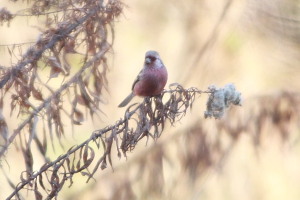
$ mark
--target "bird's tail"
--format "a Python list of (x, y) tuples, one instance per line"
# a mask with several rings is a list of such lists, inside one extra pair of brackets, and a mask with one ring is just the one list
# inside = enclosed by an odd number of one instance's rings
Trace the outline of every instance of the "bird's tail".
[(132, 99), (135, 95), (132, 93), (134, 92), (131, 93), (120, 103), (118, 107), (125, 107)]

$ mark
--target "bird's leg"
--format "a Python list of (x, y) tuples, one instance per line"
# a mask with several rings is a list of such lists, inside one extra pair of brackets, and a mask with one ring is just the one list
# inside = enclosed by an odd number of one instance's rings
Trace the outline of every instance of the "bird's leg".
[(151, 97), (145, 97), (145, 103), (148, 104), (151, 102)]

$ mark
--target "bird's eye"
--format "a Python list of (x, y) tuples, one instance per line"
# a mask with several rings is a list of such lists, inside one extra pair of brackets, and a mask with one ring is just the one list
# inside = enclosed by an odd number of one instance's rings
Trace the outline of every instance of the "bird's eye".
[(152, 62), (155, 61), (156, 58), (152, 56), (148, 56), (148, 57)]
[(146, 63), (148, 64), (153, 63), (156, 59), (156, 57), (151, 56), (147, 56), (145, 60)]

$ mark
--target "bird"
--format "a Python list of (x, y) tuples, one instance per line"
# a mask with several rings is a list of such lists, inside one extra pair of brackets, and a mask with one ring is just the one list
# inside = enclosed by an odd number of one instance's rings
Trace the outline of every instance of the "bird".
[(136, 96), (145, 97), (149, 97), (159, 95), (163, 90), (167, 82), (168, 76), (167, 70), (160, 57), (158, 52), (151, 50), (146, 52), (145, 57), (144, 65), (142, 69), (139, 73), (134, 82), (131, 89), (132, 89), (131, 93), (120, 103), (118, 107), (124, 107)]

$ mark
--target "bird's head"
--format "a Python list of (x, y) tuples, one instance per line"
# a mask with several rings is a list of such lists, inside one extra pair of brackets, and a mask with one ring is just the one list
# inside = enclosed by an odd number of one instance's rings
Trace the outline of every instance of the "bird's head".
[(163, 64), (158, 53), (159, 52), (153, 51), (147, 51), (145, 55), (145, 66), (150, 67), (155, 67), (159, 68), (163, 66)]

